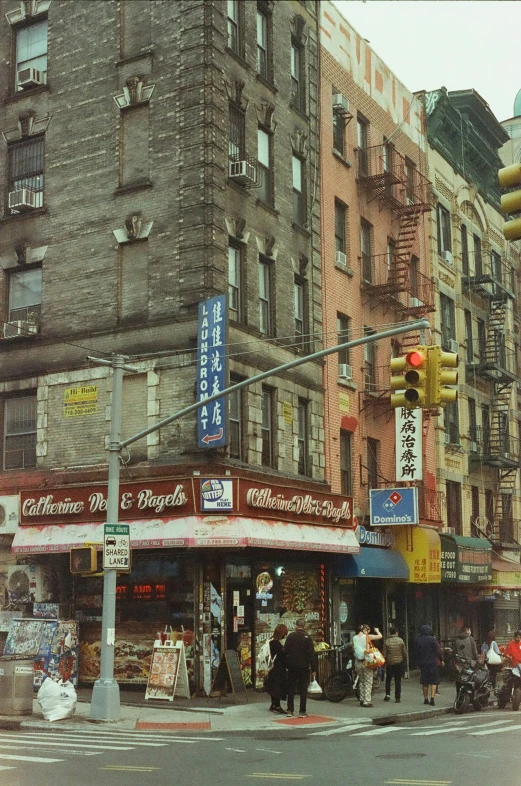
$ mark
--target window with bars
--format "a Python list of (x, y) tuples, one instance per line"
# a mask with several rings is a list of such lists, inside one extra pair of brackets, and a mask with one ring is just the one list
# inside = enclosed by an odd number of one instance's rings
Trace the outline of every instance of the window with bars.
[(26, 72), (26, 69), (33, 68), (39, 72), (43, 83), (47, 82), (47, 45), (48, 21), (44, 19), (27, 26), (21, 27), (16, 30), (16, 34), (15, 50), (16, 48), (15, 90), (22, 89), (19, 83), (19, 76), (20, 72)]
[(266, 386), (262, 386), (261, 399), (261, 417), (262, 465), (272, 467), (274, 466), (274, 409), (273, 405), (274, 395), (274, 390)]
[(34, 193), (34, 207), (42, 207), (43, 203), (44, 173), (44, 137), (40, 136), (35, 138), (12, 144), (8, 147), (9, 192), (19, 191), (24, 188), (29, 189)]
[(298, 475), (309, 475), (309, 435), (308, 412), (308, 401), (299, 398), (297, 407), (298, 429), (298, 434), (297, 438), (298, 444)]
[(259, 328), (261, 333), (266, 336), (273, 336), (272, 292), (272, 265), (270, 261), (263, 257), (259, 257), (258, 270), (259, 298)]
[(32, 468), (36, 466), (36, 450), (37, 402), (36, 395), (27, 396), (5, 399), (4, 404), (4, 470)]
[(9, 273), (9, 311), (8, 321), (12, 322), (20, 320), (28, 321), (38, 325), (40, 322), (42, 287), (42, 268), (29, 268), (21, 270), (17, 269)]
[(230, 316), (231, 320), (240, 321), (242, 316), (241, 288), (242, 270), (242, 256), (240, 247), (230, 243), (228, 249), (228, 303)]
[(240, 161), (244, 160), (246, 156), (245, 145), (245, 134), (246, 116), (244, 110), (236, 104), (230, 102), (229, 107), (229, 156), (232, 161)]
[(461, 535), (462, 531), (461, 504), (461, 484), (457, 482), (446, 480), (446, 487), (447, 515), (447, 526), (455, 528), (456, 534)]
[[(243, 389), (230, 393), (228, 397), (229, 415), (229, 454), (231, 458), (240, 459), (244, 459), (243, 450)], [(242, 378), (235, 375), (230, 375), (230, 387), (242, 381)]]
[(352, 433), (341, 429), (340, 434), (340, 477), (341, 493), (348, 496), (352, 495), (353, 488), (352, 457)]

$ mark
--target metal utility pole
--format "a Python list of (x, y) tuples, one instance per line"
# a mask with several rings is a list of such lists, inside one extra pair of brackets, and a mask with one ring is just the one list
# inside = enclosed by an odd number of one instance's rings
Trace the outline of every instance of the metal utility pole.
[[(119, 515), (119, 478), (121, 450), (128, 445), (211, 402), (224, 397), (235, 391), (312, 360), (316, 360), (342, 350), (373, 342), (415, 330), (427, 329), (431, 326), (425, 318), (380, 333), (376, 333), (304, 356), (231, 386), (225, 390), (194, 403), (122, 442), (121, 437), (122, 385), (124, 371), (136, 372), (138, 369), (125, 363), (128, 358), (121, 355), (114, 355), (111, 361), (88, 356), (89, 361), (113, 368), (113, 385), (111, 407), (111, 423), (109, 443), (107, 509), (107, 524), (117, 525)], [(95, 720), (117, 720), (120, 716), (120, 701), (119, 686), (114, 676), (115, 609), (116, 605), (116, 568), (104, 568), (104, 578), (100, 678), (95, 682), (91, 702), (90, 719)]]

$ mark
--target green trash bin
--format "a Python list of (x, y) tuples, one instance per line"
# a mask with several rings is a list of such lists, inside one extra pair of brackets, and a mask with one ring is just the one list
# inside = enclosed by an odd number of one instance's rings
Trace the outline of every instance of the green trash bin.
[(4, 656), (0, 660), (0, 715), (25, 715), (32, 714), (33, 710), (34, 659)]

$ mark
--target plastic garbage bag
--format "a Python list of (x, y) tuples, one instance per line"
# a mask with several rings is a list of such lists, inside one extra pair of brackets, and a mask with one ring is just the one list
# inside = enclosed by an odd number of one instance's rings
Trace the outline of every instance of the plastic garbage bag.
[(54, 721), (71, 717), (75, 714), (77, 702), (77, 696), (76, 691), (73, 685), (70, 681), (55, 681), (47, 676), (37, 694), (37, 700), (40, 706), (45, 720)]

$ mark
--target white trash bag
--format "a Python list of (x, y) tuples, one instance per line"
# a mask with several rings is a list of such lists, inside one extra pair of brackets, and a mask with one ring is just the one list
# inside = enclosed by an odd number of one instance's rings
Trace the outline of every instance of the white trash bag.
[(308, 687), (308, 695), (314, 698), (321, 698), (323, 693), (322, 689), (316, 679), (315, 677)]
[(40, 706), (45, 720), (54, 721), (71, 717), (75, 714), (77, 702), (77, 696), (76, 691), (73, 685), (70, 681), (61, 681), (57, 682), (47, 676), (37, 694), (37, 700)]

